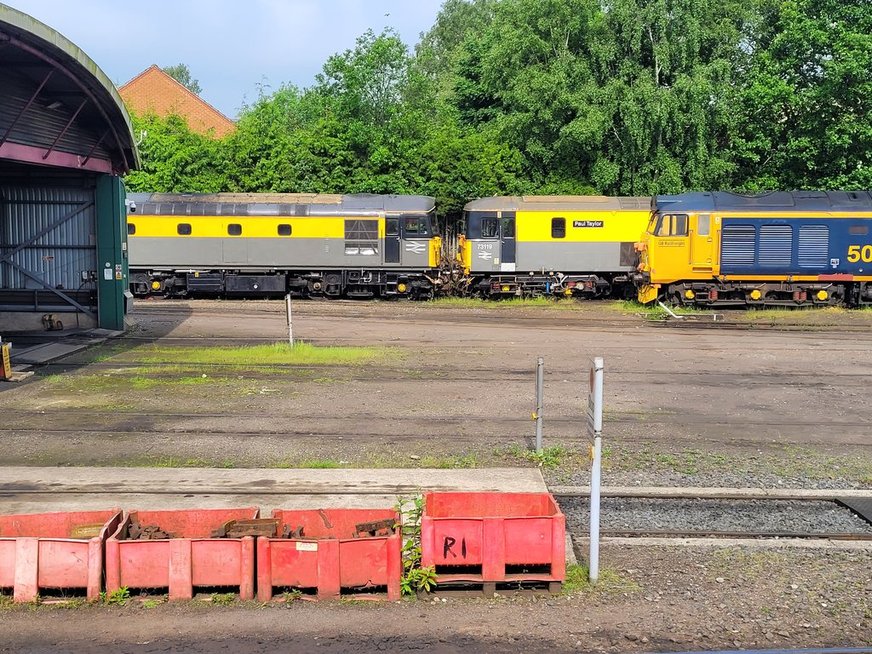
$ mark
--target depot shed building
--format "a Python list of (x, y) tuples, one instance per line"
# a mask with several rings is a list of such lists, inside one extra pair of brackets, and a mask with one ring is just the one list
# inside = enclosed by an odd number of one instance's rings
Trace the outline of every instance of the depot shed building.
[(0, 3), (0, 333), (42, 328), (50, 314), (66, 326), (123, 329), (128, 297), (125, 190), (120, 176), (139, 165), (129, 117), (113, 84), (87, 55), (56, 31), (25, 14)]

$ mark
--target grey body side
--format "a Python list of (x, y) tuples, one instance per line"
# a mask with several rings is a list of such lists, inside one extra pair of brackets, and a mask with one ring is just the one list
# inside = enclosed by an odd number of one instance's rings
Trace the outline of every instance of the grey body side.
[(429, 238), (400, 240), (400, 263), (384, 263), (383, 240), (379, 240), (372, 254), (346, 254), (346, 240), (331, 238), (249, 238), (241, 237), (219, 238), (185, 237), (131, 237), (129, 241), (130, 267), (137, 269), (166, 270), (227, 269), (250, 271), (270, 271), (278, 269), (299, 269), (303, 270), (380, 268), (399, 269), (420, 269), (429, 267)]
[(633, 269), (632, 260), (626, 262), (626, 252), (622, 260), (622, 243), (618, 242), (517, 242), (516, 247), (516, 264), (508, 264), (503, 262), (501, 254), (501, 243), (499, 239), (479, 239), (471, 241), (471, 265), (470, 272), (474, 274), (544, 272), (560, 272), (564, 274), (581, 273), (627, 272)]

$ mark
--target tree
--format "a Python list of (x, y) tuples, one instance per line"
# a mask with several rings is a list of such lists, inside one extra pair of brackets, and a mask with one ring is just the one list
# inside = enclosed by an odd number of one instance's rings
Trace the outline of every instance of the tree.
[(191, 72), (188, 66), (183, 63), (162, 68), (163, 71), (188, 89), (194, 94), (198, 95), (203, 91), (200, 86), (198, 80), (192, 78)]
[(225, 143), (190, 131), (184, 118), (174, 115), (163, 118), (151, 114), (144, 116), (133, 116), (134, 133), (143, 135), (139, 147), (142, 163), (141, 169), (128, 174), (124, 180), (128, 189), (135, 192), (195, 192), (212, 193), (224, 191), (227, 187), (227, 156)]
[(758, 26), (749, 42), (753, 55), (749, 68), (743, 78), (740, 108), (742, 129), (734, 144), (740, 166), (738, 186), (748, 189), (867, 189), (872, 187), (872, 65), (872, 11), (868, 2), (861, 0), (786, 0), (765, 2)]

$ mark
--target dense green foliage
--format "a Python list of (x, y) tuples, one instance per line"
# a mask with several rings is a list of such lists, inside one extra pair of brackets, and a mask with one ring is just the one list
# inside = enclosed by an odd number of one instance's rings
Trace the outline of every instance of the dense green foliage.
[(872, 4), (861, 0), (446, 0), (434, 24), (412, 53), (393, 31), (362, 34), (354, 48), (329, 58), (311, 89), (284, 87), (242, 109), (237, 131), (220, 141), (192, 134), (178, 118), (137, 117), (144, 167), (127, 179), (132, 190), (420, 193), (436, 196), (444, 213), (456, 213), (468, 198), (497, 194), (554, 193), (648, 194), (698, 189), (872, 188)]

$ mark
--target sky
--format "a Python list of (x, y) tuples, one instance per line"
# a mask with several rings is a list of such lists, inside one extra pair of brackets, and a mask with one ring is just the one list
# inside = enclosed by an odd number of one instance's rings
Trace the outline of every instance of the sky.
[(329, 55), (353, 48), (356, 38), (371, 28), (377, 33), (386, 27), (393, 27), (411, 49), (432, 25), (443, 0), (153, 0), (144, 3), (127, 0), (1, 0), (6, 4), (34, 17), (63, 34), (85, 52), (119, 87), (153, 64), (163, 67), (185, 62), (202, 88), (201, 97), (231, 118), (236, 118), (243, 104), (255, 102), (262, 87), (267, 94), (287, 82), (302, 88), (310, 86)]

